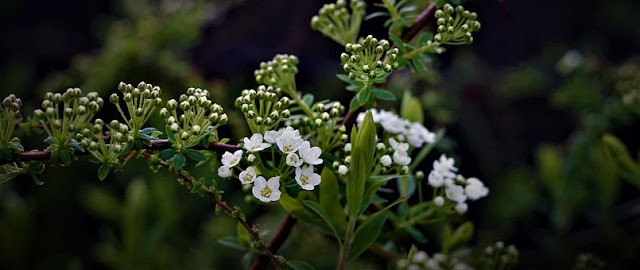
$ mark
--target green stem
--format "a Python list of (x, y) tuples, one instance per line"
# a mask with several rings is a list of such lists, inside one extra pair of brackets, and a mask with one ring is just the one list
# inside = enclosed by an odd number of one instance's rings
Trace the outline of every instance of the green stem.
[(427, 52), (435, 47), (437, 47), (438, 43), (434, 42), (431, 43), (426, 45), (419, 48), (417, 48), (403, 55), (404, 58), (408, 60), (411, 59), (412, 59), (421, 54)]
[(389, 11), (391, 18), (391, 19), (395, 19), (400, 18), (400, 17), (399, 13), (397, 9), (394, 5), (390, 0), (383, 0), (383, 3), (385, 7)]
[(350, 249), (352, 234), (355, 229), (355, 224), (357, 217), (350, 217), (345, 235), (344, 242), (340, 253), (338, 265), (337, 264), (336, 270), (341, 270), (345, 269), (346, 264), (348, 257), (348, 256)]

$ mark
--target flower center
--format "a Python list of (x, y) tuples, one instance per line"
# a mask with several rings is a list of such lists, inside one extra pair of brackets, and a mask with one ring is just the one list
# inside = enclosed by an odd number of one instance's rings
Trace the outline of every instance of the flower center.
[(262, 196), (267, 198), (270, 197), (270, 196), (272, 192), (270, 188), (268, 187), (266, 187), (262, 189), (261, 194)]
[(247, 173), (244, 177), (244, 181), (247, 182), (251, 181), (252, 177), (253, 179), (253, 174)]
[(308, 177), (306, 175), (302, 175), (300, 178), (301, 183), (306, 185), (307, 183), (308, 185)]
[(290, 152), (292, 150), (292, 146), (290, 145), (286, 145), (282, 148), (284, 148), (284, 152)]
[(237, 163), (238, 162), (238, 158), (232, 158), (231, 163), (232, 164)]

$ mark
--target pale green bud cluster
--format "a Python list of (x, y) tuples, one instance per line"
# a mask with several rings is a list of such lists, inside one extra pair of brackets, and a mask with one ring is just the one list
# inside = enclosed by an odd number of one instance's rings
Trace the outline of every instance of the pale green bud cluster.
[(445, 4), (443, 8), (435, 12), (435, 16), (437, 19), (438, 28), (437, 29), (438, 34), (434, 35), (434, 41), (443, 44), (456, 45), (469, 44), (473, 42), (473, 38), (472, 33), (478, 31), (481, 26), (477, 19), (477, 14), (474, 12), (470, 12), (466, 10), (461, 6), (454, 7), (449, 4)]
[(22, 152), (24, 149), (20, 143), (20, 139), (16, 137), (13, 137), (13, 133), (16, 126), (17, 121), (21, 118), (20, 109), (22, 105), (22, 101), (13, 94), (9, 94), (3, 101), (0, 107), (0, 156), (9, 160), (11, 159), (14, 152)]
[(352, 14), (349, 14), (345, 0), (339, 0), (334, 4), (325, 4), (319, 11), (318, 15), (312, 17), (311, 22), (312, 29), (319, 31), (324, 35), (332, 39), (342, 45), (346, 45), (348, 43), (355, 43), (356, 39), (358, 35), (361, 23), (365, 15), (366, 7), (365, 1), (357, 0), (352, 0), (350, 3)]
[(271, 86), (260, 85), (257, 89), (243, 90), (240, 97), (235, 100), (235, 106), (239, 108), (244, 114), (252, 133), (263, 133), (266, 131), (275, 129), (283, 119), (289, 118), (291, 113), (288, 109), (292, 102), (287, 96), (283, 96), (281, 88), (275, 88)]
[(228, 120), (228, 116), (223, 112), (223, 108), (210, 100), (208, 90), (197, 88), (189, 88), (186, 93), (181, 95), (178, 101), (172, 99), (167, 102), (166, 107), (160, 110), (160, 116), (167, 122), (167, 133), (175, 148), (179, 150), (185, 150), (196, 145), (202, 140), (211, 136), (217, 136), (216, 131), (219, 126), (226, 124)]
[[(90, 152), (96, 162), (107, 164), (110, 166), (115, 166), (121, 163), (121, 157), (129, 151), (127, 145), (133, 142), (134, 138), (129, 129), (128, 125), (120, 123), (116, 120), (111, 121), (109, 124), (105, 124), (103, 120), (96, 118), (93, 125), (83, 129), (76, 135), (76, 140), (79, 141), (82, 147)], [(105, 140), (108, 136), (108, 142)]]
[(519, 257), (519, 253), (515, 246), (511, 245), (505, 247), (504, 243), (499, 241), (492, 245), (485, 248), (482, 253), (478, 263), (484, 267), (481, 269), (511, 269), (515, 267), (518, 263)]
[(385, 76), (399, 67), (397, 62), (398, 52), (398, 48), (392, 48), (389, 42), (383, 39), (379, 40), (370, 35), (356, 44), (349, 43), (345, 45), (346, 53), (341, 53), (341, 59), (344, 71), (347, 72), (351, 80), (368, 81), (376, 78), (380, 78)]
[(341, 125), (341, 119), (345, 112), (345, 107), (339, 102), (334, 102), (327, 104), (320, 102), (310, 106), (313, 112), (312, 116), (304, 115), (291, 120), (286, 123), (287, 126), (291, 125), (299, 129), (304, 134), (309, 134), (314, 142), (325, 152), (329, 152), (333, 149), (342, 145), (348, 141), (348, 136), (346, 133), (346, 128)]
[(57, 162), (60, 153), (62, 162), (66, 164), (71, 161), (73, 152), (71, 148), (80, 149), (73, 139), (78, 131), (86, 127), (94, 116), (104, 104), (103, 99), (95, 92), (91, 92), (84, 96), (80, 88), (70, 88), (62, 94), (47, 92), (42, 103), (42, 109), (37, 109), (34, 113), (34, 117), (38, 119), (42, 124), (49, 137), (47, 141), (51, 144), (48, 149), (52, 152), (52, 162)]
[(635, 107), (640, 103), (640, 66), (633, 64), (626, 64), (616, 69), (614, 75), (614, 84), (615, 88), (620, 94), (622, 98), (622, 101), (626, 106)]
[(264, 84), (278, 88), (290, 93), (295, 91), (295, 76), (298, 72), (297, 64), (299, 62), (297, 57), (293, 55), (282, 54), (278, 54), (270, 61), (260, 63), (259, 69), (254, 71), (255, 80), (260, 84)]
[(122, 92), (122, 96), (126, 105), (127, 115), (119, 104), (120, 96), (116, 93), (112, 94), (109, 99), (111, 103), (115, 104), (122, 117), (125, 122), (133, 132), (134, 137), (138, 137), (138, 132), (142, 129), (155, 110), (162, 105), (162, 100), (160, 97), (161, 88), (141, 81), (135, 88), (133, 85), (120, 82), (117, 89)]

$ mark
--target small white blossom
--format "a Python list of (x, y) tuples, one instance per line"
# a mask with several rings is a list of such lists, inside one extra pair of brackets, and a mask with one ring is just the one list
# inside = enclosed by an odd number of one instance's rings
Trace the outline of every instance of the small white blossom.
[(392, 164), (392, 160), (390, 156), (389, 155), (385, 155), (381, 157), (380, 160), (381, 165), (385, 166), (383, 167), (388, 167)]
[(231, 167), (226, 166), (222, 166), (218, 168), (218, 175), (223, 178), (227, 178), (232, 176), (232, 172), (230, 168)]
[(406, 151), (396, 150), (393, 154), (393, 160), (396, 164), (404, 166), (410, 164), (411, 160), (411, 158)]
[(307, 190), (313, 190), (315, 186), (319, 185), (321, 181), (320, 175), (314, 173), (314, 169), (312, 165), (307, 165), (303, 167), (297, 167), (295, 170), (295, 179), (302, 189)]
[(268, 130), (270, 131), (266, 131), (264, 135), (264, 140), (268, 143), (274, 144), (276, 143), (276, 139), (281, 135), (281, 132), (273, 130)]
[(349, 152), (351, 152), (352, 148), (352, 147), (351, 143), (346, 143), (344, 147), (344, 151), (348, 153)]
[(489, 191), (489, 189), (483, 185), (485, 184), (478, 179), (473, 177), (467, 179), (467, 184), (465, 187), (465, 193), (467, 197), (471, 200), (475, 200), (479, 199), (488, 195)]
[(223, 165), (228, 167), (230, 168), (235, 166), (238, 165), (241, 159), (243, 152), (242, 150), (238, 150), (233, 153), (233, 154), (227, 151), (222, 155), (222, 159), (221, 161)]
[(289, 153), (286, 158), (286, 164), (293, 167), (299, 167), (303, 164), (303, 160), (295, 153)]
[(400, 151), (407, 152), (409, 148), (409, 145), (406, 143), (399, 142), (397, 141), (393, 138), (389, 138), (389, 144), (392, 148), (392, 149), (396, 151)]
[(242, 184), (244, 185), (253, 183), (257, 175), (253, 166), (249, 166), (246, 170), (242, 171), (239, 175), (239, 179)]
[(262, 176), (258, 176), (254, 181), (254, 185), (252, 189), (253, 195), (259, 200), (263, 202), (278, 201), (282, 192), (278, 189), (280, 185), (278, 177), (271, 177), (268, 181)]
[(433, 169), (443, 175), (444, 177), (449, 178), (453, 178), (457, 175), (455, 173), (458, 169), (454, 166), (455, 162), (456, 161), (452, 158), (447, 158), (443, 153), (438, 160), (433, 161)]
[(254, 162), (254, 161), (256, 158), (257, 157), (253, 154), (249, 154), (247, 158), (248, 161), (250, 162)]
[(338, 173), (341, 175), (345, 175), (347, 174), (349, 170), (347, 166), (344, 165), (340, 165), (338, 168)]
[(413, 255), (412, 259), (411, 259), (413, 263), (421, 264), (426, 262), (429, 258), (428, 254), (426, 252), (422, 251), (418, 251), (417, 253)]
[(468, 205), (464, 202), (460, 202), (456, 204), (455, 209), (458, 213), (462, 214), (466, 212), (468, 209)]
[(300, 146), (298, 149), (300, 156), (304, 161), (305, 162), (309, 164), (316, 165), (322, 164), (323, 160), (319, 158), (321, 154), (322, 153), (320, 148), (318, 147), (310, 147), (310, 143), (308, 141), (304, 141)]
[(435, 171), (431, 171), (428, 176), (428, 182), (430, 186), (437, 188), (437, 187), (441, 187), (444, 183), (445, 179), (443, 175), (438, 172), (434, 170)]
[(257, 133), (252, 135), (250, 139), (245, 137), (243, 140), (245, 149), (249, 152), (256, 152), (261, 151), (271, 146), (271, 144), (263, 142), (263, 137), (261, 134)]
[(351, 155), (349, 155), (345, 157), (345, 162), (347, 163), (351, 163), (351, 158), (352, 160)]
[(444, 201), (445, 202), (443, 197), (441, 196), (436, 196), (438, 197), (434, 198), (434, 203), (435, 205), (440, 207), (444, 205)]
[(460, 203), (465, 201), (466, 197), (464, 193), (464, 188), (461, 186), (455, 185), (447, 185), (446, 188), (445, 192), (447, 197), (448, 198), (453, 201)]
[(299, 135), (300, 134), (292, 130), (288, 130), (284, 129), (283, 134), (276, 139), (276, 143), (281, 152), (288, 154), (297, 151), (298, 149), (304, 141)]
[(412, 146), (417, 147), (422, 147), (424, 143), (431, 143), (435, 142), (435, 134), (431, 132), (420, 123), (411, 123), (405, 133), (407, 140)]

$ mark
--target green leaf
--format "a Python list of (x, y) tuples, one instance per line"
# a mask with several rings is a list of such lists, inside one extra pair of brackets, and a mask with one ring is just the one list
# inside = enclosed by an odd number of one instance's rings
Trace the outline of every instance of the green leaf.
[(451, 233), (449, 228), (446, 232), (445, 230), (445, 235), (442, 246), (442, 251), (444, 254), (448, 254), (453, 251), (465, 245), (473, 235), (474, 229), (473, 222), (467, 221), (458, 227), (455, 232)]
[(375, 215), (368, 218), (365, 222), (361, 224), (355, 232), (348, 258), (351, 260), (357, 257), (374, 243), (380, 233), (385, 222), (387, 218), (387, 216), (381, 213)]
[(285, 190), (287, 194), (291, 196), (293, 198), (297, 198), (301, 190), (299, 185), (292, 185), (290, 186), (285, 186)]
[[(298, 200), (291, 197), (285, 193), (282, 193), (280, 199), (278, 201), (284, 209), (297, 219), (304, 221), (310, 224), (317, 225), (321, 224), (321, 222), (314, 213), (307, 208)], [(329, 228), (320, 226), (322, 228)]]
[(373, 88), (372, 91), (373, 95), (377, 98), (379, 99), (392, 101), (396, 100), (396, 98), (390, 91), (383, 89), (377, 88)]
[(386, 16), (390, 16), (388, 12), (378, 11), (380, 12), (375, 12), (368, 15), (363, 19), (366, 21), (377, 17)]
[(370, 177), (366, 183), (365, 190), (361, 207), (360, 211), (364, 212), (371, 202), (373, 197), (382, 186), (386, 184), (389, 180), (400, 177), (402, 175), (393, 174), (395, 175), (384, 175), (374, 176)]
[(187, 149), (185, 152), (186, 156), (196, 161), (204, 161), (206, 160), (206, 156), (199, 151), (197, 150), (191, 149)]
[(355, 146), (356, 146), (364, 150), (363, 152), (365, 157), (365, 164), (373, 167), (374, 163), (373, 160), (375, 151), (376, 139), (376, 127), (373, 121), (372, 112), (367, 112), (365, 116), (360, 129), (358, 133), (357, 140)]
[(341, 243), (341, 239), (340, 236), (332, 224), (329, 216), (326, 212), (322, 207), (321, 205), (316, 202), (308, 200), (307, 200), (303, 202), (305, 206), (306, 206), (318, 214), (326, 223), (333, 232), (335, 236), (339, 243)]
[(107, 176), (110, 170), (110, 166), (109, 166), (105, 164), (102, 164), (98, 171), (98, 177), (100, 181), (104, 180)]
[(309, 264), (303, 261), (295, 260), (287, 260), (286, 265), (287, 266), (293, 270), (314, 270), (315, 268)]
[(370, 172), (370, 168), (375, 164), (373, 162), (375, 146), (375, 125), (373, 121), (371, 112), (367, 112), (361, 126), (360, 130), (356, 132), (354, 128), (352, 131), (352, 142), (353, 146), (352, 155), (352, 160), (349, 171), (349, 179), (346, 186), (347, 206), (349, 213), (349, 218), (352, 219), (358, 216), (360, 212), (360, 208), (363, 200), (365, 184)]
[(170, 149), (166, 149), (162, 151), (161, 151), (158, 157), (163, 160), (166, 160), (174, 156), (176, 150), (172, 148), (168, 148)]
[(302, 98), (305, 104), (309, 105), (307, 106), (312, 106), (314, 100), (314, 96), (312, 94), (308, 93), (306, 94), (305, 94)]
[(247, 249), (244, 247), (242, 245), (238, 240), (238, 238), (234, 236), (225, 236), (227, 237), (223, 237), (217, 240), (218, 243), (226, 247), (227, 247), (242, 251), (246, 251)]
[(236, 230), (237, 240), (239, 244), (248, 249), (252, 246), (252, 242), (250, 234), (244, 226), (242, 226), (240, 222), (236, 222)]
[(410, 121), (414, 122), (423, 123), (424, 119), (423, 111), (420, 102), (417, 98), (413, 97), (409, 91), (405, 91), (402, 102), (401, 107), (401, 114), (400, 112), (401, 117)]
[(633, 184), (640, 185), (640, 168), (639, 166), (630, 155), (626, 147), (619, 139), (612, 135), (607, 133), (603, 136), (602, 141), (604, 148), (606, 154), (608, 158), (614, 162), (619, 169), (628, 175), (634, 180)]
[(172, 159), (173, 165), (174, 166), (176, 170), (180, 170), (185, 164), (186, 160), (185, 156), (181, 153), (178, 153), (174, 155)]
[(360, 107), (362, 106), (358, 101), (358, 95), (354, 96), (350, 102), (349, 109), (349, 110), (354, 111)]
[(352, 80), (350, 79), (348, 75), (344, 74), (336, 74), (337, 78), (344, 82), (348, 83), (349, 84), (353, 84)]
[(366, 104), (371, 97), (371, 89), (369, 88), (363, 88), (365, 89), (361, 89), (357, 94), (357, 96), (358, 102), (361, 106)]
[(171, 130), (170, 125), (167, 124), (165, 129), (169, 142), (171, 142), (173, 144), (176, 140), (175, 133)]
[(341, 204), (340, 199), (339, 185), (335, 175), (332, 170), (325, 166), (321, 173), (321, 180), (319, 187), (319, 202), (323, 209), (325, 209), (332, 222), (335, 227), (342, 228), (346, 225), (345, 215)]

